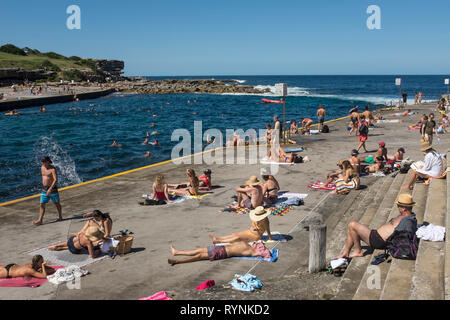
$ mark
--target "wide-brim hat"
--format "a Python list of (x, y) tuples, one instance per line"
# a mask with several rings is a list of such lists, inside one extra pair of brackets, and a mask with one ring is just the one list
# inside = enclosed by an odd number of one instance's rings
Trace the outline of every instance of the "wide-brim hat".
[(249, 178), (250, 179), (246, 181), (246, 185), (250, 186), (254, 186), (260, 184), (260, 182), (257, 178), (256, 176), (252, 176)]
[(250, 212), (249, 216), (252, 221), (257, 222), (262, 220), (271, 214), (269, 211), (265, 210), (263, 206), (259, 206), (254, 209), (255, 210), (250, 211)]
[(415, 206), (416, 204), (416, 202), (414, 202), (412, 197), (410, 194), (404, 193), (406, 194), (400, 194), (397, 199), (395, 203), (397, 205), (409, 207), (410, 206)]
[(96, 227), (95, 226), (91, 226), (89, 227), (88, 227), (85, 233), (86, 238), (92, 242), (95, 242), (103, 239), (103, 235), (101, 231)]
[(425, 143), (422, 143), (421, 147), (421, 151), (424, 152), (430, 149), (432, 149), (432, 146), (427, 142), (423, 142)]

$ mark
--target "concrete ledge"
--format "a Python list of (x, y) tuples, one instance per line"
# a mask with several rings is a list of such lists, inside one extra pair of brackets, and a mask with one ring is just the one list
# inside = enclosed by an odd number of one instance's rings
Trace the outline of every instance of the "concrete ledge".
[(117, 90), (113, 89), (106, 89), (108, 90), (103, 90), (83, 93), (62, 95), (42, 97), (28, 98), (17, 100), (10, 100), (0, 101), (0, 111), (8, 111), (12, 109), (19, 109), (39, 106), (53, 104), (58, 103), (73, 102), (75, 99), (75, 95), (79, 100), (83, 100), (94, 99), (114, 93)]

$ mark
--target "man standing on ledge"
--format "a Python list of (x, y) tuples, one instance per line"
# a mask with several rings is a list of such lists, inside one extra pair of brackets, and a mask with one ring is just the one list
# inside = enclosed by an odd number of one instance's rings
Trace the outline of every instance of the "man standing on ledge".
[(317, 111), (318, 122), (319, 122), (318, 128), (319, 132), (321, 132), (324, 122), (325, 117), (326, 115), (326, 111), (323, 107), (321, 103), (319, 106), (319, 109)]
[(33, 222), (33, 224), (38, 225), (42, 225), (45, 212), (46, 203), (48, 203), (50, 199), (53, 201), (57, 209), (59, 217), (57, 221), (62, 221), (62, 208), (60, 204), (59, 195), (56, 185), (57, 185), (57, 175), (56, 168), (52, 164), (51, 160), (48, 156), (41, 158), (42, 165), (41, 170), (43, 189), (41, 193), (40, 202), (40, 214), (38, 220)]

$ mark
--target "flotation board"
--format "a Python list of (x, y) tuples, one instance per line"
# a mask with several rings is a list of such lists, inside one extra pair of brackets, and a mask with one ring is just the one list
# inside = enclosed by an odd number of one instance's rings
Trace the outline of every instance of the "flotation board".
[(283, 103), (283, 101), (278, 100), (264, 99), (263, 97), (262, 102), (267, 103)]

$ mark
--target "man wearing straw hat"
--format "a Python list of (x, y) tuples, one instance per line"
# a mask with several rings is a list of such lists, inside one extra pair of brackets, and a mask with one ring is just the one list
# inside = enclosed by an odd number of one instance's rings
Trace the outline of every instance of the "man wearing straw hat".
[(414, 169), (414, 166), (412, 166), (412, 171), (411, 175), (409, 179), (408, 185), (402, 186), (401, 189), (407, 189), (412, 190), (415, 182), (420, 177), (425, 179), (436, 178), (441, 177), (443, 167), (443, 163), (441, 155), (436, 152), (429, 143), (425, 142), (421, 145), (421, 150), (425, 155), (424, 162), (419, 165), (417, 169)]
[[(408, 194), (400, 194), (395, 203), (397, 205), (400, 215), (392, 219), (387, 223), (383, 225), (376, 230), (371, 230), (366, 226), (356, 221), (351, 221), (348, 226), (346, 244), (343, 253), (336, 258), (351, 258), (364, 256), (361, 246), (361, 239), (373, 249), (386, 249), (386, 240), (393, 234), (395, 230), (400, 231), (406, 231), (415, 233), (417, 229), (417, 222), (415, 214), (412, 211), (413, 206), (416, 204), (413, 200), (412, 196)], [(353, 252), (351, 253), (353, 247)]]
[(240, 186), (236, 188), (238, 195), (238, 207), (243, 208), (253, 209), (263, 204), (263, 195), (261, 183), (256, 176), (251, 176), (246, 182), (244, 186)]

